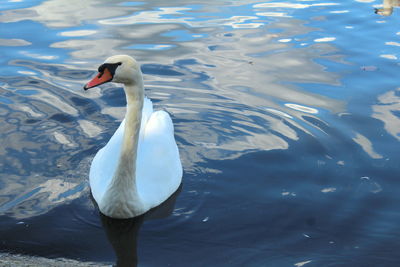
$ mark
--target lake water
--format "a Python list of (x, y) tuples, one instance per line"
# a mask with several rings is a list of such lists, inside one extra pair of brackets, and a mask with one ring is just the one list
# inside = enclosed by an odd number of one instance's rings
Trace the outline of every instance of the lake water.
[[(374, 8), (382, 8), (382, 0), (222, 1), (151, 1), (141, 2), (82, 0), (8, 0), (0, 3), (0, 142), (0, 251), (50, 257), (62, 257), (113, 264), (118, 260), (122, 266), (191, 266), (400, 266), (400, 166), (399, 162), (400, 120), (399, 53), (400, 39), (400, 9), (386, 7), (385, 14), (375, 14)], [(124, 115), (125, 99), (122, 89), (111, 83), (86, 92), (82, 89), (104, 59), (115, 54), (130, 54), (142, 63), (147, 95), (152, 99), (157, 109), (165, 109), (172, 115), (184, 169), (183, 186), (167, 203), (150, 214), (131, 220), (112, 220), (101, 216), (90, 198), (88, 172), (92, 157), (111, 137)]]

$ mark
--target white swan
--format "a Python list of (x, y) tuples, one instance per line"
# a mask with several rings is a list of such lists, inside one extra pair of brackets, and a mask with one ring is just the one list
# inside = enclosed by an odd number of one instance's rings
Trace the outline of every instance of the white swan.
[(99, 73), (89, 82), (84, 86), (85, 90), (107, 82), (123, 83), (127, 102), (127, 111), (124, 119), (105, 147), (99, 150), (92, 162), (89, 177), (92, 194), (100, 209), (103, 214), (113, 218), (131, 218), (142, 214), (163, 202), (178, 189), (182, 178), (182, 167), (177, 146), (174, 137), (174, 131), (172, 121), (168, 113), (161, 111), (153, 112), (152, 102), (144, 96), (143, 80), (139, 64), (132, 57), (125, 55), (119, 55), (108, 58), (99, 68)]

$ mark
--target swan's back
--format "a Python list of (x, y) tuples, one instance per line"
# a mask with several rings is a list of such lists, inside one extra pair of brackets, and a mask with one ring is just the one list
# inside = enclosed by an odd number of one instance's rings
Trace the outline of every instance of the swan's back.
[(152, 113), (148, 121), (144, 130), (144, 139), (139, 145), (137, 164), (137, 187), (140, 198), (146, 202), (151, 208), (165, 201), (170, 195), (176, 191), (180, 184), (182, 175), (182, 169), (177, 146), (175, 141), (172, 121), (168, 113), (164, 111), (157, 111)]

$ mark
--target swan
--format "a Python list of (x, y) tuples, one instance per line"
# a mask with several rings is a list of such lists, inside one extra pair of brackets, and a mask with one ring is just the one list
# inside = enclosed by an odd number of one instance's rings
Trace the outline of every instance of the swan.
[(107, 58), (98, 69), (98, 74), (83, 87), (87, 90), (108, 82), (123, 83), (127, 106), (125, 117), (107, 144), (97, 152), (92, 161), (89, 174), (89, 181), (92, 194), (101, 212), (108, 217), (122, 219), (132, 218), (141, 215), (162, 203), (177, 190), (181, 183), (183, 171), (178, 149), (174, 136), (174, 129), (172, 121), (168, 113), (164, 111), (153, 111), (152, 102), (144, 96), (144, 89), (142, 75), (139, 64), (131, 57), (127, 55), (118, 55)]

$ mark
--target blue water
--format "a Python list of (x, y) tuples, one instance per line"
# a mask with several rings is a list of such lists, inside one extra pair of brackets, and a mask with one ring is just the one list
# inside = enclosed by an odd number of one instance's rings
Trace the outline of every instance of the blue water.
[[(33, 0), (29, 1), (3, 1), (0, 5), (0, 160), (0, 251), (50, 257), (62, 257), (130, 266), (216, 266), (400, 266), (400, 196), (399, 191), (400, 91), (399, 86), (400, 8), (394, 7), (390, 16), (375, 14), (373, 9), (383, 7), (379, 0), (319, 1), (148, 1), (144, 2), (114, 1)], [(129, 54), (141, 62), (147, 94), (158, 109), (165, 109), (172, 115), (184, 169), (183, 186), (168, 202), (151, 213), (132, 220), (118, 221), (101, 216), (92, 201), (88, 184), (88, 173), (92, 156), (108, 141), (124, 116), (125, 99), (122, 89), (111, 83), (85, 93), (83, 87), (104, 59), (115, 54)]]

